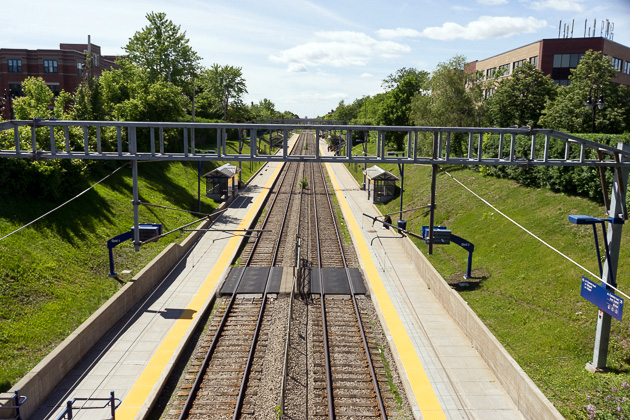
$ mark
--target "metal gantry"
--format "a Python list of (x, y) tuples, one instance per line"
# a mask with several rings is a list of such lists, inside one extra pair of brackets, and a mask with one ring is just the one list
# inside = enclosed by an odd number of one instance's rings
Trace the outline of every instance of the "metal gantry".
[[(37, 120), (13, 120), (0, 123), (0, 157), (37, 159), (76, 159), (148, 161), (248, 161), (304, 161), (377, 164), (382, 163), (472, 165), (562, 166), (630, 167), (622, 157), (630, 155), (627, 151), (554, 130), (521, 128), (382, 126), (293, 124), (164, 123), (148, 122)], [(299, 130), (312, 130), (319, 138), (330, 134), (341, 139), (342, 145), (364, 138), (375, 139), (377, 146), (375, 155), (353, 154), (352, 147), (344, 147), (336, 156), (322, 156), (317, 147), (312, 155), (290, 155), (287, 151), (291, 133)], [(273, 132), (282, 137), (281, 153), (271, 154), (259, 147), (261, 132)], [(387, 156), (386, 143), (391, 135), (404, 136), (403, 151), (396, 156)], [(228, 146), (229, 133), (235, 141), (250, 143), (248, 153), (231, 152)], [(203, 136), (204, 147), (213, 150), (198, 150)]]

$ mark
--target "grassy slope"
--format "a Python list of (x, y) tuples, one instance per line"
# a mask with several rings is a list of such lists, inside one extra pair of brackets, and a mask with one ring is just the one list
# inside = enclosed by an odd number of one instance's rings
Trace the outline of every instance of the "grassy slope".
[[(627, 328), (627, 321), (620, 323), (614, 320), (608, 365), (614, 372), (603, 375), (592, 375), (583, 368), (592, 357), (597, 309), (580, 296), (581, 270), (524, 232), (463, 188), (442, 171), (437, 179), (436, 224), (445, 225), (458, 235), (474, 243), (473, 276), (478, 287), (460, 293), (516, 360), (566, 418), (587, 418), (586, 405), (593, 404), (599, 411), (619, 414), (617, 406), (628, 416), (628, 401), (615, 401), (630, 396), (625, 380), (630, 382), (630, 333)], [(571, 214), (605, 215), (603, 208), (585, 199), (520, 186), (512, 181), (486, 177), (467, 169), (449, 168), (451, 174), (504, 213), (591, 271), (598, 273), (591, 227), (572, 225), (566, 218)], [(419, 248), (450, 283), (461, 282), (466, 269), (466, 252), (456, 245), (435, 246), (433, 255), (427, 256), (427, 244), (415, 241)], [(409, 209), (430, 203), (431, 168), (406, 166), (404, 207)], [(628, 237), (624, 234), (618, 276), (622, 291), (630, 292), (626, 279), (630, 264)], [(429, 224), (428, 212), (421, 210), (404, 214), (410, 231), (420, 233), (421, 226)], [(397, 198), (380, 207), (382, 213), (396, 212), (400, 207)], [(392, 165), (382, 167), (398, 175), (398, 168)], [(354, 177), (362, 183), (361, 164)]]
[[(109, 271), (106, 241), (133, 226), (132, 187), (131, 171), (128, 166), (91, 191), (42, 220), (0, 242), (0, 392), (8, 389), (14, 384), (114, 293), (121, 287), (116, 280), (106, 277)], [(141, 201), (171, 207), (197, 211), (197, 163), (140, 163), (139, 168), (139, 192)], [(3, 197), (0, 209), (0, 237), (22, 226), (60, 204), (33, 199)], [(171, 242), (181, 242), (185, 237), (185, 233), (177, 232), (155, 243), (144, 246), (135, 254), (131, 240), (114, 247), (115, 271), (131, 270), (130, 274), (120, 276), (127, 281)], [(199, 218), (185, 213), (140, 206), (140, 222), (163, 223), (164, 233)], [(202, 211), (210, 212), (218, 205), (204, 196), (206, 186), (202, 185)], [(243, 164), (242, 180), (246, 180), (260, 164)], [(204, 171), (211, 171), (211, 164), (205, 164)], [(94, 177), (91, 184), (101, 178)]]

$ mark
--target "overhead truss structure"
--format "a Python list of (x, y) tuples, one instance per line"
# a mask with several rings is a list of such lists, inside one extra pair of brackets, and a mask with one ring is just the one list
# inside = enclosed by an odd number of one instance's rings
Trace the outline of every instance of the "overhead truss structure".
[[(554, 130), (522, 128), (485, 128), (381, 126), (294, 124), (236, 124), (45, 120), (31, 120), (13, 120), (0, 123), (0, 157), (9, 158), (51, 159), (77, 159), (151, 161), (302, 161), (377, 164), (381, 163), (459, 165), (565, 166), (630, 167), (630, 152), (616, 147), (602, 144)], [(288, 144), (291, 133), (299, 130), (312, 130), (319, 138), (331, 137), (337, 148), (336, 156), (323, 156), (317, 147), (310, 155), (288, 155)], [(365, 142), (369, 139), (377, 142), (376, 152), (371, 155), (344, 145)], [(397, 137), (404, 150), (390, 156), (385, 146), (393, 136)], [(281, 152), (271, 154), (259, 147), (265, 134)], [(239, 138), (239, 148), (228, 147), (228, 133), (230, 139)], [(246, 154), (239, 153), (246, 142), (249, 147)], [(201, 144), (206, 149), (210, 143), (211, 150), (199, 150)]]

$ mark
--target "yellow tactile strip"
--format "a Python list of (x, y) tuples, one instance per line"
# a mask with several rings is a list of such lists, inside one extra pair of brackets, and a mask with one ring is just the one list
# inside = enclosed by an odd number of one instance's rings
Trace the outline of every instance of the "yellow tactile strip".
[(447, 419), (408, 334), (385, 288), (379, 273), (371, 257), (367, 243), (344, 195), (336, 176), (328, 162), (326, 166), (340, 206), (349, 228), (354, 238), (364, 270), (372, 290), (372, 296), (377, 302), (391, 335), (418, 405), (425, 420), (436, 420)]
[[(136, 418), (145, 404), (161, 376), (166, 374), (166, 368), (170, 360), (193, 321), (194, 316), (189, 319), (183, 318), (177, 320), (144, 369), (116, 412), (116, 418), (120, 420), (131, 420)], [(198, 314), (211, 293), (226, 267), (231, 263), (234, 254), (240, 242), (240, 237), (235, 236), (230, 239), (224, 249), (213, 268), (194, 297), (189, 304), (184, 312)], [(249, 227), (269, 192), (283, 165), (278, 165), (261, 192), (257, 196), (249, 210), (239, 225), (237, 229), (245, 229)]]

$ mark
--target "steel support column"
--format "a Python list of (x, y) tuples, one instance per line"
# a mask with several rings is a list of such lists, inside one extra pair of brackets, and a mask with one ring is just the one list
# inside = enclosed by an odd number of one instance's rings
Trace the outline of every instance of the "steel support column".
[(139, 199), (138, 176), (138, 163), (136, 159), (131, 162), (132, 170), (133, 194), (133, 199), (134, 225), (134, 232), (133, 236), (134, 248), (137, 253), (140, 249), (139, 226)]
[[(593, 360), (586, 365), (586, 369), (592, 372), (602, 371), (606, 370), (612, 317), (599, 309), (598, 315), (593, 356)], [(623, 224), (619, 223), (609, 223), (606, 240), (609, 248), (609, 255), (604, 264), (602, 275), (602, 279), (613, 286), (617, 287), (617, 270), (621, 243), (621, 239)], [(628, 173), (628, 169), (624, 168), (615, 168), (615, 172), (608, 216), (612, 218), (623, 218), (625, 214), (625, 199), (627, 191)], [(630, 145), (626, 145), (619, 143), (618, 148), (626, 151), (630, 150)]]
[[(433, 233), (435, 216), (434, 216), (436, 204), (435, 205), (436, 197), (436, 184), (438, 168), (439, 168), (437, 164), (432, 164), (432, 179), (431, 183), (430, 204), (430, 212), (429, 233), (428, 254), (432, 256), (433, 248)], [(433, 135), (433, 159), (437, 158), (437, 152), (438, 134), (436, 131)]]

